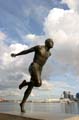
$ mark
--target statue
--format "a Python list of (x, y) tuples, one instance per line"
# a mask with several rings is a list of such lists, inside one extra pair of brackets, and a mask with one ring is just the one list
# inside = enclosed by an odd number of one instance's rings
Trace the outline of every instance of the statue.
[(50, 48), (53, 48), (54, 42), (53, 43), (52, 39), (48, 38), (50, 39), (46, 39), (45, 41), (45, 45), (38, 45), (26, 50), (22, 51), (21, 52), (16, 54), (14, 53), (11, 54), (12, 57), (17, 57), (15, 56), (23, 55), (33, 52), (35, 52), (34, 58), (32, 63), (31, 64), (29, 68), (29, 72), (31, 76), (30, 82), (28, 82), (25, 80), (19, 85), (19, 89), (21, 89), (25, 86), (29, 86), (28, 87), (25, 92), (24, 95), (24, 96), (21, 103), (20, 104), (21, 112), (25, 112), (24, 107), (24, 105), (33, 88), (34, 87), (40, 87), (42, 83), (41, 76), (41, 74), (43, 66), (46, 62), (48, 58), (51, 54), (50, 52)]

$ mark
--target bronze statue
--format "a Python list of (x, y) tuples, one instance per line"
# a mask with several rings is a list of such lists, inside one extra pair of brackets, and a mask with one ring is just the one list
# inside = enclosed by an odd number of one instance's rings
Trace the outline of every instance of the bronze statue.
[(31, 64), (29, 68), (29, 70), (31, 77), (30, 82), (28, 82), (25, 80), (19, 85), (19, 89), (21, 89), (25, 86), (29, 86), (28, 87), (25, 92), (24, 95), (24, 96), (21, 103), (20, 104), (21, 112), (25, 112), (24, 107), (24, 105), (33, 88), (34, 87), (40, 87), (42, 83), (41, 78), (41, 74), (43, 66), (46, 62), (48, 58), (51, 54), (49, 50), (53, 47), (54, 43), (52, 40), (53, 39), (46, 39), (45, 41), (45, 45), (41, 45), (35, 46), (29, 49), (28, 49), (16, 54), (12, 53), (11, 56), (14, 57), (21, 55), (23, 55), (33, 52), (35, 52), (34, 58), (32, 63)]

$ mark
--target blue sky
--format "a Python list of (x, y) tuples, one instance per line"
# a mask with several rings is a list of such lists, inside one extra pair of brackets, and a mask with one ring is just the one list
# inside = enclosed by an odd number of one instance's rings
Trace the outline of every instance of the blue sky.
[[(45, 18), (48, 14), (49, 10), (53, 8), (53, 7), (57, 7), (61, 8), (68, 9), (68, 6), (65, 4), (61, 4), (60, 1), (62, 0), (44, 0), (42, 1), (38, 0), (32, 1), (34, 0), (22, 0), (24, 1), (20, 0), (7, 0), (7, 2), (4, 1), (6, 0), (0, 0), (0, 14), (1, 16), (0, 21), (0, 25), (1, 31), (7, 32), (8, 36), (13, 39), (11, 41), (14, 39), (14, 41), (23, 42), (23, 40), (22, 35), (29, 34), (27, 33), (32, 33), (40, 35), (40, 34), (44, 34), (43, 27), (43, 23)], [(7, 40), (8, 43), (10, 43), (10, 39), (9, 41)]]
[(15, 98), (20, 99), (22, 96), (25, 89), (21, 91), (19, 91), (18, 86), (23, 79), (25, 79), (29, 80), (30, 78), (28, 71), (29, 64), (32, 62), (33, 57), (32, 53), (31, 55), (17, 57), (16, 59), (12, 59), (10, 56), (11, 51), (12, 52), (19, 52), (24, 49), (28, 49), (28, 48), (37, 44), (42, 44), (47, 37), (49, 37), (53, 38), (54, 42), (54, 46), (53, 50), (51, 50), (52, 55), (49, 59), (45, 67), (44, 68), (42, 77), (43, 81), (43, 84), (41, 88), (34, 88), (31, 95), (32, 98), (37, 99), (37, 98), (60, 97), (60, 96), (64, 90), (70, 91), (74, 94), (79, 91), (79, 86), (78, 88), (79, 80), (79, 74), (78, 76), (79, 71), (78, 64), (79, 66), (78, 60), (79, 60), (78, 56), (79, 42), (78, 38), (79, 28), (78, 24), (79, 18), (79, 10), (77, 5), (78, 1), (62, 0), (9, 0), (0, 0), (0, 57), (1, 55), (0, 62), (0, 97), (11, 99)]

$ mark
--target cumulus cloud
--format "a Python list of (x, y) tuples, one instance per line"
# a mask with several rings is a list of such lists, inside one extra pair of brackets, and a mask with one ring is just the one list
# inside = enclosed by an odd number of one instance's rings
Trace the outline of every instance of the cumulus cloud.
[(49, 12), (48, 16), (45, 21), (44, 26), (44, 30), (47, 36), (51, 36), (51, 38), (53, 38), (55, 44), (54, 45), (54, 52), (53, 50), (54, 57), (53, 55), (54, 59), (55, 59), (61, 63), (68, 64), (69, 64), (74, 67), (75, 67), (76, 72), (78, 72), (79, 71), (78, 67), (79, 61), (78, 53), (79, 49), (79, 37), (78, 39), (79, 33), (79, 23), (78, 25), (79, 19), (79, 14), (72, 10), (66, 10), (54, 8), (55, 9), (53, 9)]
[(30, 76), (28, 74), (27, 70), (28, 66), (31, 56), (25, 57), (27, 56), (22, 56), (14, 58), (13, 59), (10, 55), (12, 54), (10, 53), (16, 53), (28, 48), (28, 46), (26, 45), (20, 44), (18, 43), (9, 45), (9, 46), (4, 43), (1, 43), (0, 46), (0, 89), (2, 92), (0, 92), (0, 97), (2, 93), (3, 91), (4, 96), (8, 96), (12, 95), (13, 96), (18, 95), (21, 93), (19, 92), (18, 94), (18, 90), (15, 88), (18, 88), (19, 84), (23, 81), (22, 80), (26, 79), (28, 81), (30, 80)]
[(31, 92), (31, 96), (34, 97), (35, 95), (35, 93), (33, 92)]
[(66, 10), (54, 8), (55, 9), (52, 9), (49, 13), (48, 17), (46, 19), (44, 26), (45, 26), (44, 29), (45, 33), (49, 36), (53, 37), (55, 42), (59, 44), (59, 43), (63, 44), (61, 43), (65, 43), (69, 40), (67, 39), (70, 39), (69, 42), (70, 45), (71, 41), (75, 43), (78, 43), (78, 35), (79, 25), (78, 27), (79, 16), (76, 12), (75, 14), (75, 11), (71, 10)]
[(52, 84), (46, 80), (43, 80), (42, 82), (42, 86), (38, 89), (47, 90), (47, 91), (53, 89), (53, 84)]
[[(51, 10), (45, 20), (44, 27), (45, 37), (44, 35), (42, 41), (40, 40), (40, 36), (38, 36), (38, 38), (35, 42), (34, 44), (41, 43), (43, 42), (44, 43), (45, 38), (49, 37), (52, 38), (53, 38), (55, 45), (54, 43), (54, 47), (52, 51), (52, 55), (48, 61), (44, 68), (43, 74), (43, 78), (47, 78), (49, 79), (51, 75), (52, 81), (53, 79), (53, 84), (51, 85), (50, 81), (46, 80), (43, 82), (43, 86), (39, 89), (45, 90), (60, 89), (61, 87), (61, 91), (67, 89), (65, 90), (75, 91), (77, 85), (71, 87), (71, 85), (69, 85), (68, 81), (63, 81), (63, 82), (59, 80), (59, 81), (54, 82), (55, 76), (59, 76), (66, 73), (71, 72), (70, 75), (73, 74), (75, 78), (74, 80), (78, 80), (78, 78), (79, 77), (75, 76), (79, 74), (79, 67), (78, 69), (79, 63), (79, 59), (78, 55), (79, 47), (79, 38), (78, 40), (79, 32), (79, 27), (78, 23), (79, 19), (79, 15), (76, 11), (72, 10), (66, 10), (54, 8), (54, 9)], [(34, 39), (37, 38), (36, 34), (35, 36), (34, 34)], [(74, 79), (69, 77), (66, 79), (72, 79), (72, 80)], [(64, 78), (62, 79), (64, 80)]]
[(40, 45), (44, 44), (45, 39), (46, 39), (45, 35), (39, 35), (41, 36), (34, 34), (28, 34), (24, 36), (24, 39), (29, 41), (30, 43), (31, 41), (31, 46), (36, 46), (34, 45), (42, 44)]
[(0, 31), (0, 40), (3, 40), (7, 38), (7, 35), (3, 32)]
[(34, 40), (36, 40), (40, 37), (35, 35), (35, 34), (27, 34), (25, 37), (25, 39)]

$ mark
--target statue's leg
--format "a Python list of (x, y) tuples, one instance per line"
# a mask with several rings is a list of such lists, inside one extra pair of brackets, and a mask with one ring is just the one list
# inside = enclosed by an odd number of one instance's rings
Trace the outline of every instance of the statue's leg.
[(31, 80), (34, 84), (35, 87), (40, 87), (42, 83), (41, 79), (41, 75), (42, 69), (40, 65), (36, 63), (32, 63), (29, 68), (29, 71), (32, 79)]
[(30, 85), (29, 83), (28, 87), (25, 92), (24, 95), (22, 102), (20, 104), (21, 112), (25, 112), (24, 107), (24, 105), (31, 92), (33, 88), (33, 85), (30, 81)]
[(36, 70), (38, 71), (35, 71), (35, 73), (33, 75), (34, 86), (36, 87), (40, 87), (42, 84), (41, 76), (40, 71)]
[(26, 80), (23, 80), (21, 84), (19, 85), (19, 89), (21, 89), (25, 86), (29, 85), (29, 82), (26, 82)]

